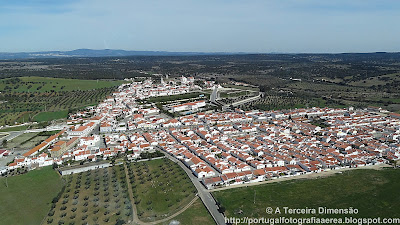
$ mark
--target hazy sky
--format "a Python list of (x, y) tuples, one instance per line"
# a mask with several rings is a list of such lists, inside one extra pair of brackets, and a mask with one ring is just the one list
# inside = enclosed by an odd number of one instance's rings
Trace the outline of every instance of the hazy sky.
[(133, 0), (0, 0), (0, 52), (36, 51), (51, 50), (71, 50), (79, 48), (174, 51), (230, 52), (355, 52), (400, 51), (400, 0), (394, 0), (145, 0), (141, 1)]

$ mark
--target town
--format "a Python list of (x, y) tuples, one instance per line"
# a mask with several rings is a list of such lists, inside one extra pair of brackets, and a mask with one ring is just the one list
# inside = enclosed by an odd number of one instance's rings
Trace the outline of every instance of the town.
[[(222, 110), (201, 110), (213, 101), (199, 100), (177, 104), (168, 107), (174, 111), (185, 111), (185, 114), (172, 118), (164, 113), (155, 104), (142, 101), (152, 97), (180, 95), (203, 89), (214, 92), (216, 86), (213, 82), (205, 81), (203, 87), (196, 86), (194, 77), (187, 78), (182, 76), (179, 81), (155, 82), (151, 79), (143, 79), (139, 81), (131, 79), (110, 96), (97, 106), (72, 114), (63, 129), (48, 138), (38, 145), (20, 156), (16, 156), (14, 160), (0, 171), (3, 175), (20, 168), (30, 169), (52, 165), (68, 168), (68, 165), (87, 164), (90, 168), (90, 163), (124, 156), (127, 160), (134, 161), (145, 157), (146, 153), (153, 153), (157, 156), (167, 155), (182, 162), (198, 179), (208, 189), (251, 183), (281, 178), (344, 168), (362, 167), (392, 162), (400, 158), (400, 115), (374, 107), (364, 109), (346, 108), (311, 108), (287, 110), (265, 111), (256, 110), (244, 111), (239, 108)], [(9, 155), (12, 150), (0, 150), (0, 157)]]

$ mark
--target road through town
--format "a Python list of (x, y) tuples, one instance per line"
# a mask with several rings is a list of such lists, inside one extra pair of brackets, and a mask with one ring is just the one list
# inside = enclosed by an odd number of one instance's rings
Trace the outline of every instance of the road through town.
[(195, 186), (198, 192), (198, 195), (201, 199), (209, 212), (213, 218), (217, 225), (224, 225), (225, 223), (224, 215), (222, 214), (218, 211), (218, 207), (215, 200), (211, 194), (199, 181), (193, 174), (191, 170), (190, 170), (180, 161), (174, 158), (166, 153), (164, 153), (168, 158), (182, 167), (188, 175), (192, 182)]

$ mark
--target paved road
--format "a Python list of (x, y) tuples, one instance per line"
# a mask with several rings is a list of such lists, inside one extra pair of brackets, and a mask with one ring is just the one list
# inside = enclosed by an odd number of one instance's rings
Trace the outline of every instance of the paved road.
[(188, 175), (192, 182), (195, 186), (198, 192), (198, 195), (201, 199), (210, 213), (217, 225), (226, 225), (224, 217), (218, 210), (215, 200), (212, 196), (210, 192), (205, 188), (193, 174), (191, 170), (185, 166), (182, 162), (174, 158), (163, 151), (162, 151), (166, 156), (174, 162), (177, 162), (185, 171)]

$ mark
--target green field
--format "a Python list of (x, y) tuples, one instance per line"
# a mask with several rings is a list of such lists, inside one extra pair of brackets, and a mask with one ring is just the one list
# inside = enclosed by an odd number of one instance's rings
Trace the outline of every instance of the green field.
[(38, 122), (54, 120), (59, 119), (67, 118), (68, 116), (68, 110), (64, 110), (62, 111), (48, 112), (44, 112), (38, 113), (38, 114), (34, 116), (34, 120)]
[(0, 91), (26, 92), (47, 92), (56, 91), (54, 92), (62, 91), (66, 91), (81, 90), (81, 91), (111, 87), (121, 85), (125, 81), (103, 80), (90, 80), (68, 79), (60, 78), (38, 77), (21, 77), (17, 78), (8, 78), (0, 80)]
[(0, 178), (0, 210), (2, 213), (0, 224), (22, 224), (26, 225), (30, 224), (35, 225), (40, 224), (50, 208), (52, 198), (56, 196), (62, 187), (62, 181), (58, 174), (50, 167), (45, 167), (30, 172), (26, 174), (17, 176), (10, 177), (7, 179), (8, 183), (8, 189), (5, 184), (5, 178)]
[(225, 91), (220, 93), (220, 97), (225, 98), (230, 98), (234, 97), (245, 96), (250, 94), (253, 92), (245, 91)]
[(65, 176), (66, 182), (66, 187), (59, 199), (52, 200), (55, 202), (48, 213), (45, 224), (115, 224), (119, 221), (127, 222), (132, 220), (132, 205), (128, 194), (124, 166), (120, 165), (103, 169), (98, 169), (93, 171), (89, 171), (73, 175)]
[(194, 197), (197, 191), (189, 178), (179, 165), (165, 158), (143, 162), (128, 164), (128, 172), (137, 209), (139, 218), (143, 221), (147, 221), (160, 220), (173, 214), (188, 204)]
[(199, 98), (199, 95), (204, 95), (206, 96), (201, 98), (206, 98), (210, 95), (198, 92), (194, 92), (192, 93), (188, 93), (176, 95), (162, 96), (158, 97), (154, 97), (147, 99), (148, 102), (152, 102), (155, 103), (160, 102), (164, 102), (180, 100), (195, 98)]
[(208, 212), (204, 205), (200, 199), (197, 199), (191, 206), (182, 213), (171, 220), (163, 224), (167, 225), (172, 221), (178, 221), (183, 225), (196, 225), (198, 224), (211, 225), (215, 224), (214, 220)]
[[(343, 172), (344, 173), (324, 178), (297, 180), (253, 186), (213, 192), (214, 196), (221, 205), (226, 208), (226, 217), (271, 217), (266, 212), (266, 207), (271, 207), (275, 209), (276, 207), (303, 208), (316, 208), (320, 207), (335, 208), (347, 208), (352, 207), (358, 209), (359, 213), (352, 217), (377, 217), (386, 218), (400, 217), (400, 195), (398, 194), (400, 189), (400, 169), (391, 169), (374, 170), (362, 169)], [(314, 215), (317, 217), (344, 217), (336, 215)], [(296, 217), (308, 217), (312, 215), (296, 215)], [(280, 216), (290, 216), (281, 213)], [(271, 215), (277, 217), (280, 215)]]
[(24, 126), (26, 125), (22, 126), (10, 127), (1, 129), (0, 132), (3, 132), (16, 131), (26, 130), (28, 126)]

